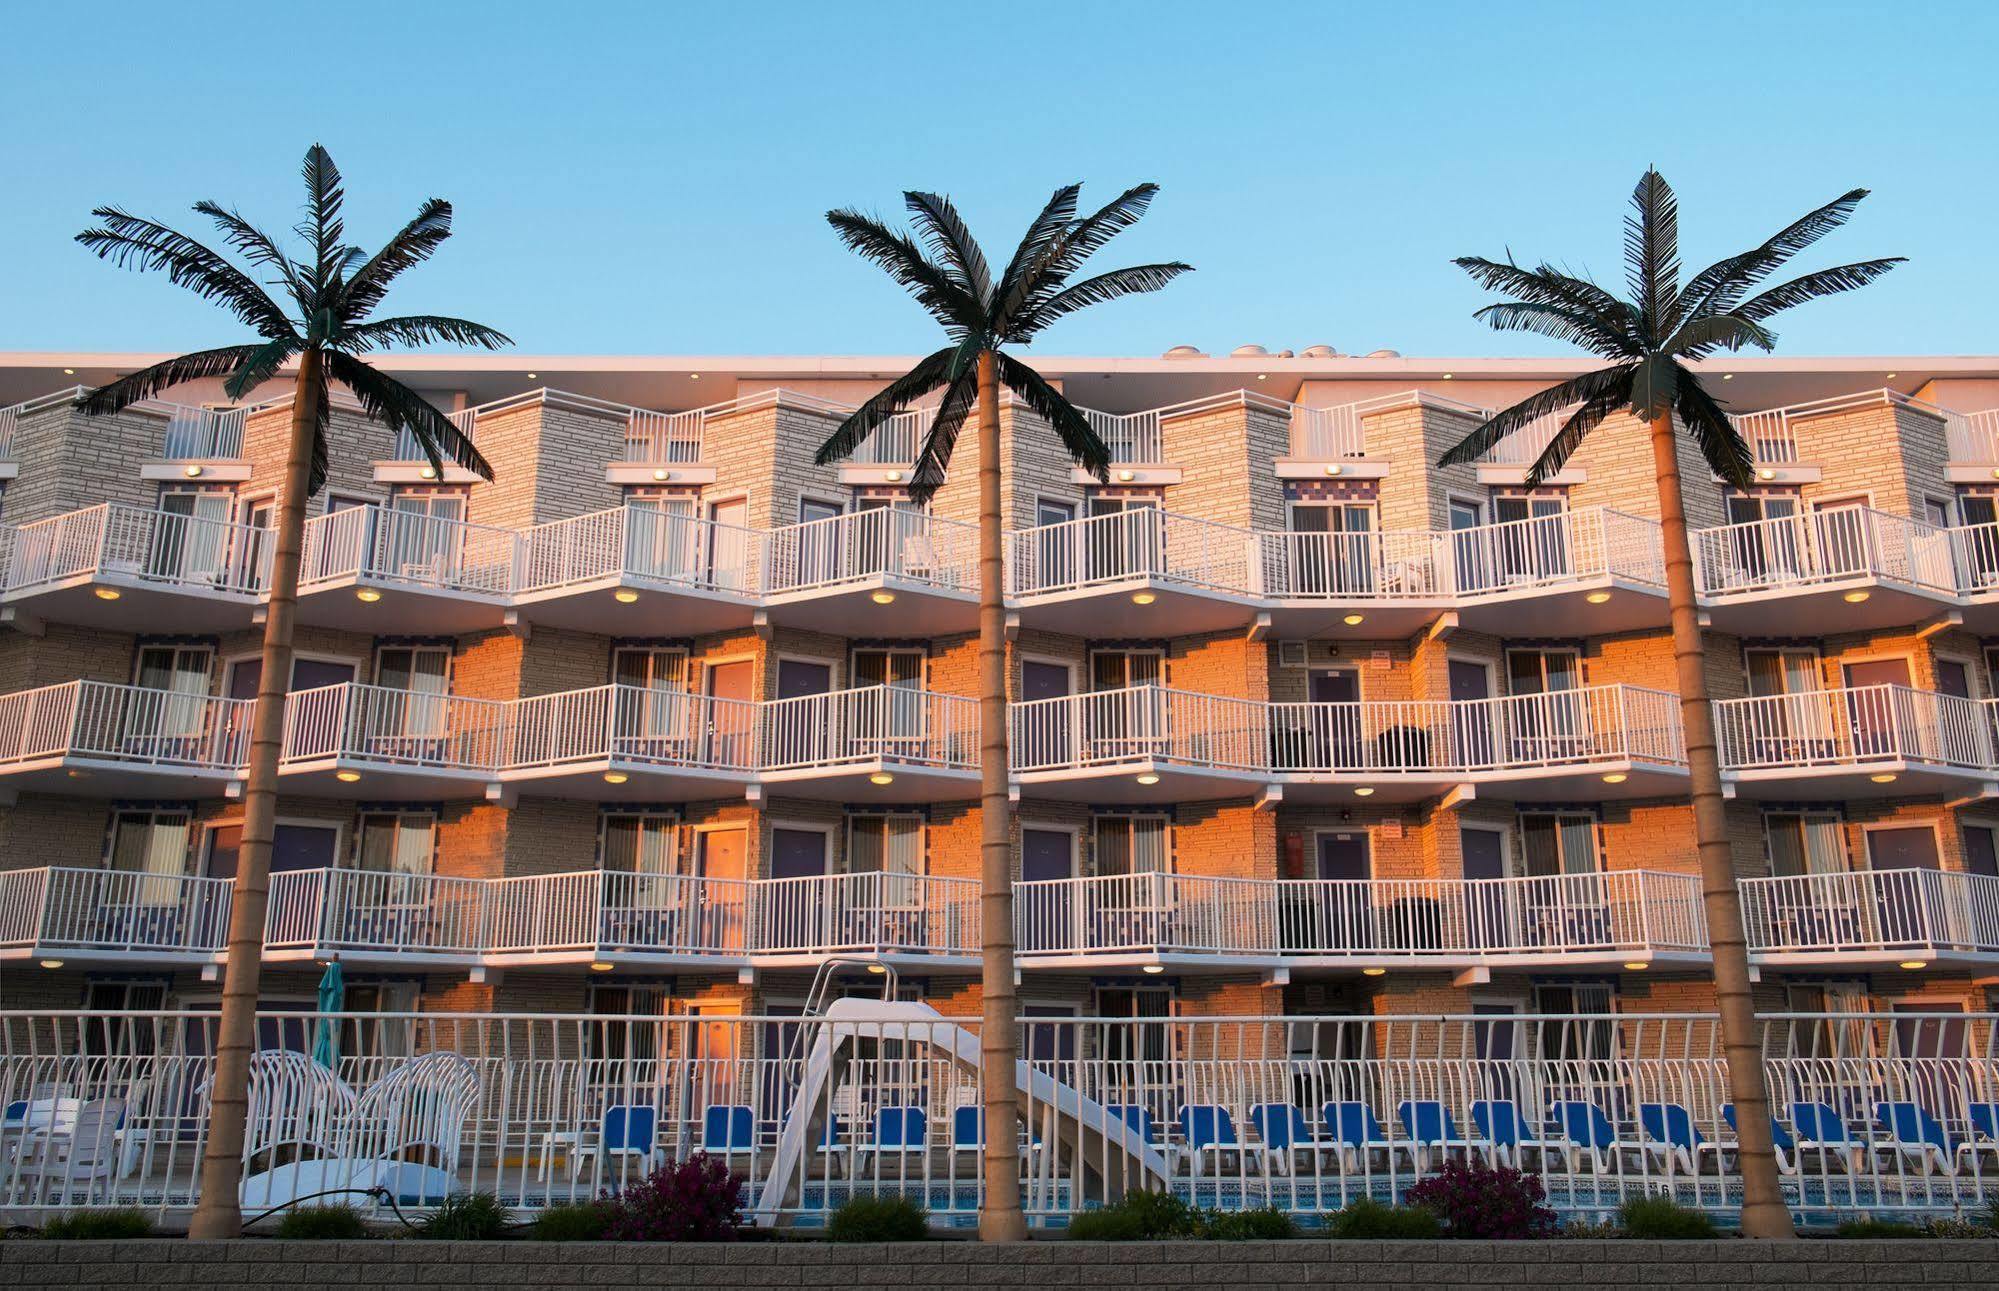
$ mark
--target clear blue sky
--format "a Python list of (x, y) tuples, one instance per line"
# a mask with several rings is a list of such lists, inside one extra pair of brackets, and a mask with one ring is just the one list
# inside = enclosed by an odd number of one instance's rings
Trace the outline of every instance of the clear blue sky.
[(17, 4), (7, 20), (12, 52), (0, 91), (0, 349), (167, 349), (234, 341), (235, 321), (162, 280), (110, 269), (67, 241), (101, 202), (196, 227), (190, 203), (211, 196), (276, 229), (296, 217), (298, 157), (315, 137), (328, 145), (350, 181), (350, 232), (370, 247), (433, 193), (456, 203), (459, 236), (389, 298), (395, 312), (454, 312), (501, 327), (534, 353), (898, 353), (932, 348), (936, 329), (884, 276), (837, 246), (821, 213), (848, 203), (895, 214), (904, 187), (951, 193), (988, 247), (1006, 248), (1057, 183), (1084, 179), (1086, 202), (1143, 179), (1165, 188), (1146, 223), (1112, 245), (1116, 261), (1182, 257), (1199, 270), (1160, 295), (1091, 310), (1047, 334), (1042, 352), (1155, 354), (1170, 345), (1395, 348), (1409, 354), (1556, 353), (1532, 337), (1488, 334), (1468, 316), (1485, 298), (1446, 260), (1462, 253), (1551, 257), (1619, 281), (1619, 219), (1637, 174), (1655, 162), (1678, 188), (1689, 267), (1742, 248), (1851, 185), (1875, 191), (1820, 261), (1904, 253), (1913, 262), (1858, 297), (1817, 303), (1781, 320), (1782, 353), (1999, 353), (1999, 270), (1992, 233), (1999, 210), (1999, 96), (1990, 73), (1999, 6), (1935, 4), (1441, 4), (1010, 3), (998, 5), (352, 3), (263, 8), (107, 4)]

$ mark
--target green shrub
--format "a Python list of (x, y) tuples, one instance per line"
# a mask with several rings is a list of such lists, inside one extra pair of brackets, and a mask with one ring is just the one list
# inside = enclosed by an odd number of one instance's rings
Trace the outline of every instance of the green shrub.
[(1072, 1240), (1129, 1241), (1195, 1237), (1200, 1235), (1202, 1214), (1172, 1193), (1132, 1189), (1112, 1204), (1076, 1217), (1070, 1224), (1069, 1235)]
[(509, 1213), (491, 1193), (458, 1193), (449, 1197), (417, 1227), (417, 1236), (437, 1240), (493, 1240), (503, 1236), (509, 1220)]
[(1619, 1210), (1619, 1224), (1627, 1236), (1646, 1240), (1687, 1240), (1716, 1238), (1718, 1233), (1710, 1217), (1701, 1211), (1681, 1206), (1665, 1195), (1628, 1198)]
[(358, 1211), (350, 1205), (296, 1207), (282, 1214), (274, 1231), (277, 1238), (295, 1240), (354, 1240), (368, 1237), (370, 1233)]
[(1933, 1238), (1946, 1239), (1980, 1239), (1993, 1237), (1992, 1228), (1980, 1219), (1969, 1219), (1955, 1216), (1931, 1218), (1924, 1226), (1925, 1235)]
[(857, 1195), (842, 1203), (828, 1218), (827, 1237), (834, 1242), (901, 1242), (925, 1240), (929, 1236), (928, 1212), (913, 1200), (897, 1195)]
[(1443, 1237), (1442, 1223), (1434, 1213), (1421, 1207), (1388, 1205), (1371, 1198), (1361, 1198), (1326, 1217), (1326, 1234), (1334, 1239), (1357, 1240), (1431, 1240)]
[(604, 1240), (609, 1226), (618, 1213), (617, 1203), (609, 1199), (557, 1205), (547, 1208), (536, 1218), (531, 1230), (533, 1238), (540, 1241), (567, 1242)]
[(144, 1238), (153, 1232), (153, 1222), (147, 1214), (135, 1208), (75, 1212), (48, 1220), (40, 1231), (43, 1238), (61, 1240), (102, 1240)]
[(1275, 1207), (1261, 1207), (1253, 1209), (1234, 1211), (1209, 1210), (1201, 1214), (1198, 1235), (1204, 1239), (1219, 1241), (1273, 1240), (1290, 1240), (1300, 1236), (1297, 1224), (1288, 1213)]
[(1869, 1218), (1844, 1221), (1835, 1229), (1834, 1237), (1845, 1239), (1897, 1239), (1920, 1238), (1928, 1236), (1924, 1229), (1909, 1223)]

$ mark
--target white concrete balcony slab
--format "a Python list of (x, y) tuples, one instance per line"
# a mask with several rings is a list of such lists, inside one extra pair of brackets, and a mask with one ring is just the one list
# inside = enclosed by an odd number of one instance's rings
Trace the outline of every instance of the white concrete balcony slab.
[(1870, 968), (1987, 967), (1999, 959), (1999, 876), (1916, 868), (1893, 870), (1867, 870), (1744, 879), (1739, 885), (1750, 952), (1761, 964), (1781, 966), (1844, 966)]
[(754, 961), (763, 967), (810, 966), (831, 955), (859, 956), (904, 967), (945, 966), (967, 969), (977, 966), (979, 954), (979, 883), (973, 879), (878, 871), (764, 879), (753, 884), (751, 930)]
[(56, 621), (127, 631), (142, 623), (148, 631), (164, 633), (209, 633), (250, 627), (268, 572), (268, 534), (245, 524), (108, 503), (3, 530), (6, 555), (5, 591), (0, 591), (0, 613), (10, 622)]
[(336, 957), (347, 963), (401, 965), (418, 960), (462, 966), (478, 964), (484, 947), (486, 882), (478, 879), (426, 874), (348, 869), (310, 869), (273, 872), (270, 879), (265, 938), (267, 960), (323, 960)]
[(652, 967), (739, 965), (747, 963), (751, 884), (741, 879), (589, 870), (579, 872), (501, 878), (488, 882), (485, 960), (492, 965), (570, 965)]
[(1468, 629), (1517, 636), (1523, 614), (1531, 614), (1539, 634), (1572, 636), (1597, 635), (1664, 626), (1668, 621), (1663, 550), (1658, 521), (1606, 508), (1585, 509), (1453, 531), (1449, 536), (1452, 587), (1458, 599), (1460, 625)]
[(940, 519), (914, 510), (882, 506), (770, 530), (763, 545), (765, 563), (760, 580), (763, 610), (772, 624), (850, 636), (943, 636), (977, 631), (977, 526)]
[(1954, 531), (1868, 508), (1850, 507), (1732, 525), (1696, 532), (1693, 541), (1697, 586), (1703, 607), (1715, 629), (1735, 633), (1772, 633), (1800, 636), (1871, 630), (1912, 623), (1949, 611), (1957, 602), (1957, 547)]
[(513, 600), (514, 613), (522, 622), (626, 637), (683, 636), (747, 628), (756, 620), (767, 539), (761, 532), (633, 504), (522, 530)]
[(102, 797), (218, 797), (238, 793), (247, 754), (252, 701), (88, 681), (77, 681), (0, 696), (0, 793), (30, 790)]
[(514, 531), (370, 505), (343, 509), (312, 518), (306, 523), (301, 567), (298, 618), (303, 623), (374, 634), (401, 635), (454, 635), (497, 628), (506, 622), (522, 538)]
[(292, 692), (287, 699), (280, 771), (283, 792), (388, 801), (427, 801), (483, 797), (494, 783), (507, 745), (508, 704), (466, 697), (347, 683)]
[(872, 686), (816, 695), (766, 701), (759, 706), (757, 779), (772, 792), (841, 802), (898, 803), (941, 802), (978, 796), (978, 702), (973, 698), (892, 686)]
[(1721, 701), (1714, 703), (1723, 774), (1735, 795), (1757, 798), (1832, 800), (1999, 793), (1999, 766), (1994, 765), (1994, 703), (1891, 685), (1876, 685)]
[(674, 691), (610, 685), (511, 701), (503, 781), (533, 794), (597, 801), (659, 802), (744, 796), (757, 780), (759, 716), (758, 704)]
[(1270, 704), (1147, 686), (1014, 704), (1011, 710), (1012, 779), (1031, 796), (1093, 802), (1157, 803), (1275, 792), (1290, 802), (1418, 801), (1454, 791), (1528, 801), (1659, 797), (1685, 791), (1685, 753), (1676, 696), (1664, 692), (1615, 685), (1478, 701), (1440, 701)]
[(0, 871), (0, 959), (30, 960), (52, 965), (143, 963), (196, 965), (213, 962), (226, 947), (231, 887), (229, 879), (94, 869), (48, 867)]
[(1566, 966), (1640, 969), (1704, 962), (1708, 949), (1698, 876), (1654, 871), (1613, 871), (1497, 879), (1341, 880), (1266, 880), (1152, 873), (1016, 884), (1016, 936), (1022, 965), (1065, 968), (1241, 966), (1341, 970), (1396, 967)]

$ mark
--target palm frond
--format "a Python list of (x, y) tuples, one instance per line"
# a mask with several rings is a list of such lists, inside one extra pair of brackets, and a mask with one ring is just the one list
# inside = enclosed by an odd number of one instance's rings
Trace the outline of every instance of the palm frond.
[(1753, 453), (1736, 426), (1691, 372), (1682, 372), (1675, 407), (1681, 421), (1691, 432), (1705, 459), (1715, 474), (1737, 488), (1750, 488), (1755, 484)]
[(1072, 223), (1081, 189), (1081, 184), (1070, 184), (1057, 189), (1020, 240), (996, 288), (991, 310), (992, 320), (1001, 324), (1018, 311), (1032, 293), (1035, 279), (1050, 252)]
[(168, 359), (100, 387), (81, 399), (79, 405), (85, 414), (94, 415), (113, 413), (187, 382), (227, 376), (252, 360), (265, 347), (253, 344), (244, 344), (199, 351)]
[(1110, 455), (1108, 448), (1077, 407), (1027, 364), (1001, 351), (998, 355), (997, 378), (1056, 430), (1072, 460), (1103, 483), (1109, 482)]
[(442, 344), (498, 350), (512, 344), (511, 338), (496, 330), (471, 321), (448, 316), (426, 315), (410, 315), (377, 320), (346, 327), (336, 339), (341, 347), (353, 352), (364, 352), (382, 345), (397, 344), (412, 346)]
[(102, 225), (76, 235), (76, 241), (116, 267), (164, 271), (172, 282), (206, 299), (220, 302), (260, 335), (272, 340), (296, 330), (282, 308), (256, 283), (219, 253), (177, 231), (114, 207), (99, 207), (92, 212)]
[(911, 238), (854, 209), (828, 211), (826, 218), (842, 242), (851, 250), (880, 267), (906, 289), (957, 341), (984, 328), (983, 311), (942, 267), (929, 260)]
[(1159, 190), (1157, 184), (1147, 183), (1135, 186), (1090, 215), (1074, 221), (1050, 244), (1041, 264), (1029, 267), (1014, 294), (1002, 302), (998, 312), (1003, 324), (1022, 314), (1037, 313), (1041, 304), (1064, 289), (1073, 273), (1092, 255), (1118, 234), (1138, 222)]
[(1795, 221), (1754, 249), (1726, 258), (1692, 276), (1682, 292), (1682, 319), (1692, 319), (1708, 312), (1726, 312), (1743, 295), (1795, 255), (1845, 223), (1869, 190), (1855, 188)]
[(1626, 348), (1623, 352), (1627, 357), (1634, 352), (1636, 316), (1629, 306), (1592, 282), (1562, 272), (1544, 264), (1531, 269), (1511, 261), (1499, 262), (1480, 257), (1461, 257), (1452, 261), (1483, 287), (1515, 296), (1519, 301), (1575, 311), (1593, 319), (1597, 330), (1604, 336), (1621, 338)]
[(1767, 352), (1774, 348), (1776, 336), (1757, 323), (1733, 313), (1710, 314), (1691, 316), (1661, 347), (1665, 352), (1689, 359), (1703, 358), (1717, 349), (1737, 351), (1750, 344)]
[(306, 307), (302, 281), (298, 274), (298, 268), (272, 238), (235, 211), (221, 207), (218, 203), (205, 200), (196, 203), (193, 209), (210, 217), (222, 231), (229, 246), (253, 265), (275, 269), (287, 291), (302, 310)]
[(1598, 315), (1571, 307), (1537, 302), (1500, 302), (1475, 310), (1473, 317), (1500, 331), (1526, 331), (1573, 343), (1579, 347), (1613, 359), (1629, 358), (1629, 338), (1622, 333), (1606, 332)]
[(937, 412), (925, 434), (922, 445), (912, 469), (909, 490), (910, 499), (919, 505), (926, 504), (943, 483), (959, 435), (976, 398), (978, 389), (978, 364), (975, 357), (972, 362), (959, 362), (954, 365)]
[(453, 208), (447, 200), (433, 198), (424, 202), (415, 216), (359, 268), (352, 271), (339, 295), (339, 308), (344, 320), (357, 321), (366, 317), (380, 302), (395, 279), (408, 269), (426, 260), (451, 237)]
[(948, 380), (961, 347), (949, 346), (934, 352), (866, 401), (845, 419), (822, 444), (814, 456), (818, 465), (830, 465), (850, 457), (856, 448), (892, 416)]
[(1443, 466), (1473, 463), (1500, 441), (1546, 415), (1592, 399), (1612, 388), (1627, 389), (1634, 364), (1622, 363), (1586, 373), (1534, 394), (1493, 415), (1445, 452), (1438, 462)]
[(491, 481), (494, 471), (468, 437), (441, 412), (414, 391), (352, 355), (334, 349), (325, 354), (329, 375), (345, 385), (369, 415), (397, 431), (409, 431), (433, 468), (442, 474), (444, 458)]
[(904, 194), (906, 206), (932, 257), (941, 262), (967, 292), (982, 304), (988, 301), (992, 293), (990, 269), (982, 250), (948, 197), (910, 190)]
[(326, 149), (317, 142), (308, 149), (302, 164), (302, 175), (307, 188), (307, 219), (295, 228), (299, 236), (313, 247), (316, 264), (313, 280), (322, 295), (321, 308), (327, 303), (324, 297), (339, 267), (343, 251), (344, 223), (340, 215), (344, 204), (344, 189), (341, 175)]
[(1576, 406), (1536, 459), (1526, 476), (1527, 486), (1538, 487), (1551, 475), (1555, 474), (1608, 415), (1629, 402), (1628, 383), (1612, 382)]
[(1677, 202), (1672, 190), (1658, 170), (1649, 168), (1634, 189), (1625, 222), (1624, 241), (1628, 288), (1638, 308), (1640, 324), (1648, 345), (1674, 327), (1680, 268), (1677, 229)]
[(300, 352), (302, 346), (297, 339), (288, 337), (268, 342), (254, 351), (227, 379), (224, 386), (224, 392), (231, 401), (242, 401), (259, 385), (275, 376), (284, 363)]
[(1192, 266), (1181, 261), (1134, 266), (1106, 272), (1073, 284), (1030, 308), (1025, 316), (1009, 324), (1005, 333), (1006, 339), (1024, 343), (1061, 317), (1094, 304), (1107, 302), (1127, 295), (1148, 293), (1160, 290), (1181, 274), (1192, 271)]
[(1753, 323), (1814, 299), (1857, 289), (1886, 274), (1896, 265), (1907, 261), (1905, 257), (1893, 257), (1833, 267), (1806, 274), (1766, 290), (1737, 306), (1730, 313)]

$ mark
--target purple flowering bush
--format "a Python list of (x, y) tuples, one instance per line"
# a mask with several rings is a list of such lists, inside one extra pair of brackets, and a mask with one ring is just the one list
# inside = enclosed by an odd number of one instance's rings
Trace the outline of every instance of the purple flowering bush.
[(1543, 1204), (1546, 1195), (1540, 1178), (1512, 1168), (1470, 1164), (1456, 1159), (1447, 1160), (1438, 1172), (1421, 1180), (1405, 1192), (1405, 1203), (1432, 1211), (1444, 1224), (1449, 1238), (1515, 1240), (1554, 1236), (1556, 1229), (1556, 1214)]
[(739, 1207), (743, 1181), (731, 1173), (724, 1161), (698, 1151), (680, 1163), (668, 1165), (623, 1188), (613, 1200), (615, 1209), (604, 1231), (604, 1239), (616, 1241), (734, 1241), (741, 1218)]

